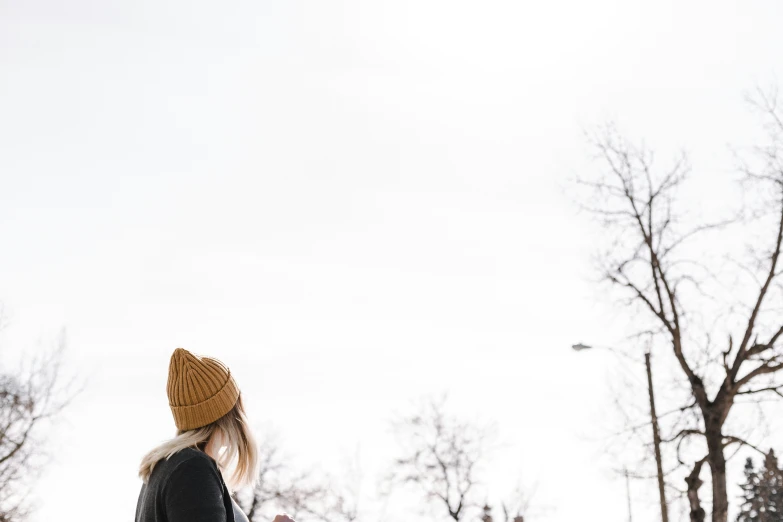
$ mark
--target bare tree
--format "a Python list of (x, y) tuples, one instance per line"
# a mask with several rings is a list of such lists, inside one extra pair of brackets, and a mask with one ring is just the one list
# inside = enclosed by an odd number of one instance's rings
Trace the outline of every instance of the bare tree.
[(280, 493), (278, 500), (282, 509), (289, 513), (296, 519), (309, 520), (321, 522), (354, 522), (357, 518), (356, 497), (352, 495), (346, 495), (334, 481), (328, 478), (315, 477), (311, 474), (303, 473), (294, 478)]
[(488, 447), (487, 442), (492, 428), (477, 426), (448, 415), (444, 411), (445, 395), (440, 401), (430, 400), (417, 412), (393, 423), (395, 432), (403, 446), (403, 456), (396, 459), (392, 468), (384, 478), (384, 484), (388, 489), (397, 485), (410, 485), (423, 494), (427, 501), (443, 508), (443, 512), (456, 521), (466, 520), (471, 509), (480, 507), (477, 499), (480, 469), (484, 463)]
[[(781, 249), (783, 238), (783, 114), (776, 104), (777, 96), (759, 95), (756, 102), (765, 116), (769, 145), (757, 148), (761, 161), (757, 167), (742, 166), (744, 184), (752, 199), (745, 224), (752, 223), (754, 230), (761, 230), (760, 243), (740, 259), (733, 251), (721, 259), (727, 260), (741, 284), (726, 289), (726, 276), (717, 277), (711, 266), (711, 247), (722, 241), (728, 245), (733, 235), (723, 236), (733, 219), (706, 223), (692, 223), (686, 211), (699, 201), (681, 202), (690, 169), (684, 153), (669, 169), (657, 170), (651, 151), (626, 143), (611, 126), (592, 140), (605, 168), (601, 176), (579, 181), (592, 190), (595, 199), (585, 207), (601, 219), (614, 240), (610, 248), (600, 255), (601, 269), (607, 281), (627, 296), (631, 314), (641, 308), (646, 315), (635, 316), (640, 333), (652, 335), (665, 346), (675, 362), (677, 385), (687, 392), (680, 396), (677, 419), (669, 423), (670, 434), (662, 441), (672, 447), (678, 462), (689, 469), (685, 483), (692, 521), (704, 521), (705, 513), (699, 497), (702, 467), (708, 464), (712, 491), (712, 522), (727, 522), (728, 500), (726, 472), (727, 448), (756, 447), (729, 417), (742, 398), (763, 396), (782, 397), (783, 385), (776, 377), (783, 366), (783, 323), (781, 319)], [(712, 314), (714, 321), (704, 321), (706, 314)], [(725, 343), (714, 341), (725, 334)]]
[(49, 423), (63, 411), (79, 392), (73, 386), (74, 380), (64, 384), (61, 372), (65, 348), (64, 335), (60, 335), (59, 344), (53, 349), (26, 360), (20, 369), (10, 369), (3, 366), (0, 370), (0, 522), (15, 522), (24, 520), (30, 511), (29, 493), (34, 480), (45, 464), (44, 441)]
[(285, 511), (298, 520), (324, 522), (354, 522), (357, 518), (360, 474), (358, 464), (349, 471), (344, 482), (338, 482), (330, 476), (310, 470), (304, 471), (297, 471), (287, 464), (273, 436), (265, 436), (260, 447), (261, 461), (258, 484), (255, 489), (237, 495), (237, 499), (251, 522), (270, 520), (275, 513)]
[[(533, 496), (535, 492), (535, 487), (530, 489), (523, 487), (521, 480), (511, 494), (504, 500), (500, 501), (500, 509), (504, 515), (500, 522), (523, 522), (525, 518), (528, 514), (532, 503)], [(490, 504), (486, 504), (484, 509), (487, 510)]]

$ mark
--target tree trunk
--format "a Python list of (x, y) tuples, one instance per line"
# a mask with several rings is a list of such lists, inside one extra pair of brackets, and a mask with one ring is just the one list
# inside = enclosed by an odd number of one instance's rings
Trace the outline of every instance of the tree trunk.
[(726, 477), (726, 463), (723, 451), (723, 438), (720, 427), (714, 425), (714, 422), (707, 422), (706, 436), (708, 449), (708, 462), (710, 466), (712, 482), (713, 498), (713, 503), (712, 522), (727, 522), (728, 518), (728, 501)]
[(698, 493), (699, 489), (703, 483), (699, 476), (704, 461), (696, 463), (692, 472), (685, 480), (687, 485), (687, 494), (690, 510), (690, 522), (705, 522), (705, 512), (700, 503), (700, 499)]

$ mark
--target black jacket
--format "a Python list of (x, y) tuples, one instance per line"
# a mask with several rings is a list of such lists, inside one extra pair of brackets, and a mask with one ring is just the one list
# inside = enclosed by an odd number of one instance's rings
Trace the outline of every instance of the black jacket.
[(167, 459), (162, 459), (155, 465), (147, 483), (142, 485), (137, 504), (135, 522), (240, 522), (246, 519), (239, 509), (236, 518), (234, 504), (215, 460), (207, 454), (195, 448), (184, 448)]

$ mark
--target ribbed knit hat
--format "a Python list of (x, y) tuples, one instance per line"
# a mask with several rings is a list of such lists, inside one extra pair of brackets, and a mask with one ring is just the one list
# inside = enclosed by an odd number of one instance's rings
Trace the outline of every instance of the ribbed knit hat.
[(232, 409), (239, 397), (239, 389), (228, 368), (217, 359), (196, 355), (183, 348), (177, 348), (171, 355), (167, 386), (167, 393), (176, 426), (179, 430), (189, 430), (201, 427), (216, 421)]

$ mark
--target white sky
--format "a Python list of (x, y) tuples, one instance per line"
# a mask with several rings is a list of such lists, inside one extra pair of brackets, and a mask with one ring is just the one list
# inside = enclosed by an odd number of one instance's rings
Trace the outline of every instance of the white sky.
[[(36, 340), (67, 327), (70, 359), (91, 384), (57, 432), (56, 459), (38, 488), (42, 506), (34, 520), (131, 521), (140, 484), (135, 472), (140, 455), (174, 431), (165, 396), (168, 357), (176, 346), (219, 357), (235, 371), (257, 426), (273, 426), (297, 461), (331, 469), (359, 443), (365, 475), (371, 480), (395, 452), (387, 421), (423, 394), (448, 390), (455, 412), (497, 421), (500, 435), (513, 446), (498, 456), (490, 482), (497, 495), (509, 492), (518, 472), (539, 486), (536, 500), (552, 509), (540, 521), (625, 520), (624, 484), (613, 476), (588, 435), (608, 404), (603, 369), (610, 359), (597, 353), (580, 357), (567, 348), (575, 341), (616, 344), (624, 330), (591, 281), (590, 258), (597, 231), (576, 214), (562, 186), (588, 163), (580, 129), (614, 116), (631, 136), (643, 136), (664, 154), (685, 145), (717, 205), (731, 197), (729, 143), (746, 144), (755, 124), (742, 99), (743, 92), (782, 78), (781, 2), (464, 1), (216, 2), (188, 1), (62, 2), (0, 0), (0, 296), (13, 320), (2, 338), (4, 350), (36, 350)], [(368, 499), (364, 520), (411, 521), (403, 495), (384, 511)], [(635, 520), (654, 520), (655, 511), (646, 499), (635, 504)]]

